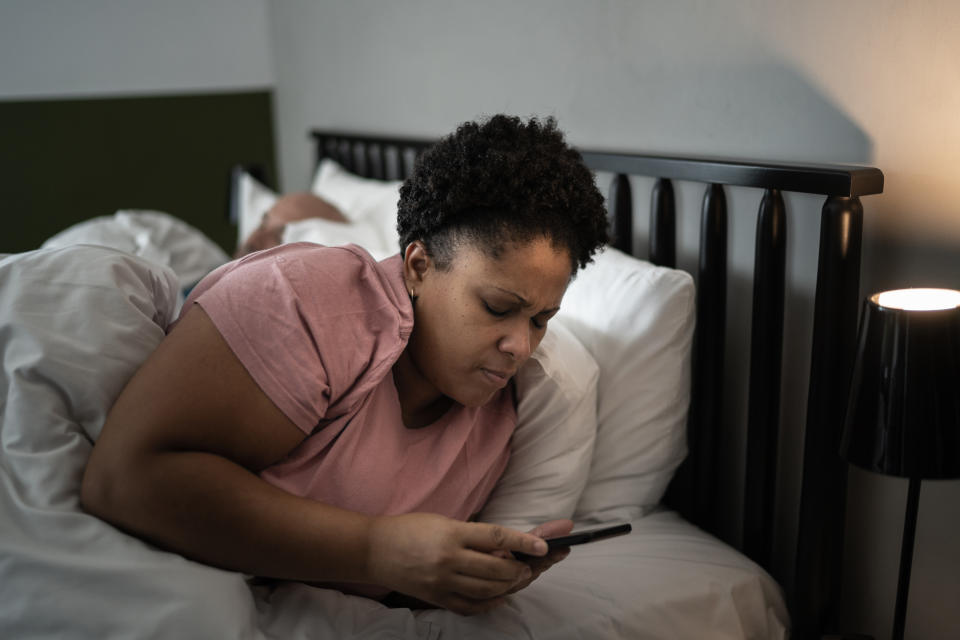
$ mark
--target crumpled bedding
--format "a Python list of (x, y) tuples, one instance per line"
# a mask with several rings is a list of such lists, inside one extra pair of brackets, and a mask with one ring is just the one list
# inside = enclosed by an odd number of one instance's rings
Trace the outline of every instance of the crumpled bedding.
[(111, 247), (171, 268), (177, 277), (181, 290), (189, 289), (210, 272), (231, 258), (214, 242), (193, 226), (165, 212), (146, 210), (119, 210), (112, 215), (96, 217), (73, 225), (48, 238), (40, 248), (53, 249), (83, 244)]
[(83, 468), (109, 407), (127, 379), (163, 337), (163, 328), (175, 316), (180, 281), (169, 268), (104, 247), (76, 246), (0, 258), (0, 638), (539, 638), (785, 638), (788, 621), (779, 586), (750, 560), (667, 511), (635, 519), (631, 535), (579, 547), (527, 589), (510, 597), (507, 606), (470, 618), (439, 610), (388, 609), (377, 602), (299, 583), (255, 584), (241, 574), (209, 567), (155, 547), (83, 512), (78, 503)]

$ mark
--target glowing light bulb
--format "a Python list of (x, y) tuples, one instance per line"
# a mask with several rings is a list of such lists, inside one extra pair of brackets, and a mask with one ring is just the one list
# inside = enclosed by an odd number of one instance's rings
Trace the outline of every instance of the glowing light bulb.
[(927, 288), (912, 288), (881, 292), (873, 296), (873, 300), (881, 307), (912, 311), (923, 311), (942, 310), (960, 307), (960, 291), (947, 289)]

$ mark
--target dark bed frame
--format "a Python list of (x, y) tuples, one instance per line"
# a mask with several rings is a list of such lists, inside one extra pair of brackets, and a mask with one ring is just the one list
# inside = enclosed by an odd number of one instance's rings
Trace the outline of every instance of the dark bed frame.
[[(633, 203), (629, 175), (656, 178), (651, 197), (648, 259), (655, 264), (676, 267), (676, 213), (673, 180), (705, 183), (702, 211), (697, 288), (697, 309), (691, 403), (688, 424), (689, 454), (668, 491), (665, 502), (694, 523), (711, 532), (717, 532), (716, 485), (718, 454), (716, 426), (724, 398), (724, 350), (727, 289), (727, 204), (723, 185), (750, 187), (764, 190), (757, 219), (748, 389), (747, 436), (742, 551), (770, 571), (773, 532), (782, 363), (787, 213), (782, 192), (798, 192), (825, 195), (821, 221), (798, 531), (793, 584), (787, 587), (795, 635), (804, 639), (838, 631), (837, 607), (839, 603), (847, 468), (837, 453), (857, 328), (863, 210), (859, 197), (883, 192), (883, 174), (876, 167), (780, 164), (703, 158), (685, 158), (590, 151), (580, 151), (589, 168), (614, 174), (608, 199), (616, 248), (633, 255)], [(329, 157), (361, 176), (382, 179), (404, 179), (411, 174), (417, 157), (433, 142), (429, 140), (315, 130), (309, 133), (315, 144), (316, 162)]]

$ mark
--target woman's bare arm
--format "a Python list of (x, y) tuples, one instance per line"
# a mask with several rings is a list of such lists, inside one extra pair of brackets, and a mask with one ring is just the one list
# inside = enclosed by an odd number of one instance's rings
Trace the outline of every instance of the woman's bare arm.
[[(85, 509), (135, 534), (210, 564), (280, 578), (302, 578), (319, 574), (341, 577), (354, 573), (366, 554), (368, 518), (297, 498), (262, 481), (255, 472), (284, 457), (305, 438), (302, 432), (267, 398), (233, 354), (204, 311), (195, 305), (130, 381), (111, 410), (86, 468), (81, 497)], [(316, 528), (331, 534), (326, 542), (336, 553), (316, 555)]]
[(538, 538), (490, 525), (466, 523), (426, 514), (386, 517), (370, 517), (288, 494), (259, 479), (256, 472), (286, 456), (305, 436), (260, 390), (201, 308), (194, 305), (130, 381), (111, 411), (85, 471), (81, 497), (84, 509), (128, 531), (205, 563), (257, 575), (312, 581), (353, 581), (377, 583), (465, 613), (488, 609), (525, 576), (523, 564), (486, 553), (497, 548), (539, 554)]

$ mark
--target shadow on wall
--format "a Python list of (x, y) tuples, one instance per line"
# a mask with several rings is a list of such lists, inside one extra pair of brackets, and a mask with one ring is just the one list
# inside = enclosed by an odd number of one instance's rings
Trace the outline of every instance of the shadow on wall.
[(590, 146), (697, 156), (708, 155), (793, 162), (870, 164), (874, 145), (866, 133), (825, 93), (797, 69), (771, 55), (768, 60), (708, 65), (660, 66), (616, 58), (605, 74), (582, 77), (559, 124), (577, 133), (575, 138), (591, 141)]
[(877, 291), (889, 289), (913, 287), (927, 287), (960, 288), (960, 247), (957, 242), (947, 238), (905, 238), (898, 234), (888, 234), (881, 230), (868, 234), (864, 249), (863, 276), (860, 291), (865, 296)]

